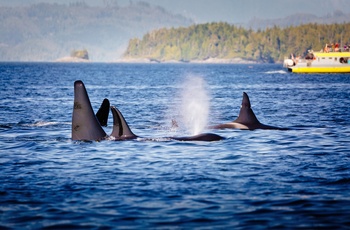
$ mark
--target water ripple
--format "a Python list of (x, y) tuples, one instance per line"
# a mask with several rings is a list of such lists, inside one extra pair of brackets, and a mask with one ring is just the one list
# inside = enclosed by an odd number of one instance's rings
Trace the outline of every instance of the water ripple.
[[(280, 65), (256, 65), (252, 68), (242, 65), (157, 65), (25, 63), (0, 63), (1, 77), (0, 128), (0, 228), (5, 229), (159, 229), (251, 229), (262, 228), (293, 229), (346, 229), (350, 224), (350, 200), (348, 194), (350, 183), (349, 107), (350, 99), (350, 81), (346, 75), (294, 75), (281, 70)], [(182, 110), (174, 111), (184, 80), (189, 76), (198, 76), (205, 81), (210, 92), (210, 110), (208, 120), (210, 124), (222, 123), (234, 120), (239, 111), (243, 91), (248, 93), (255, 113), (262, 123), (290, 128), (286, 131), (270, 130), (245, 131), (241, 130), (208, 130), (228, 138), (226, 140), (212, 143), (172, 141), (165, 137), (184, 134), (182, 129), (174, 130), (170, 128), (172, 118)], [(131, 141), (74, 141), (70, 139), (73, 99), (73, 82), (78, 79), (83, 80), (87, 87), (93, 108), (96, 112), (105, 96), (120, 109), (134, 132), (143, 138)], [(110, 133), (112, 128), (110, 116), (106, 132)]]

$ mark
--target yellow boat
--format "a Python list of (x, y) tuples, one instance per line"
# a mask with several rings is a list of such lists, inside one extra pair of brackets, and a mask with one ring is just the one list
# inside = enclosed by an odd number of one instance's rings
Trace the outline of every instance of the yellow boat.
[(296, 58), (288, 59), (284, 59), (284, 65), (290, 72), (297, 73), (350, 73), (350, 51), (342, 52), (317, 52), (309, 51), (305, 58), (301, 59)]

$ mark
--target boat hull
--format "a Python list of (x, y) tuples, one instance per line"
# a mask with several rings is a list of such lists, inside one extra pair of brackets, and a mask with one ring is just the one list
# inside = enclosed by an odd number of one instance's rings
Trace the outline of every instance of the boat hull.
[(291, 72), (296, 73), (350, 73), (350, 66), (344, 66), (338, 67), (340, 66), (319, 67), (312, 67), (314, 66), (306, 67), (301, 67), (293, 66), (295, 67), (290, 67), (287, 69)]

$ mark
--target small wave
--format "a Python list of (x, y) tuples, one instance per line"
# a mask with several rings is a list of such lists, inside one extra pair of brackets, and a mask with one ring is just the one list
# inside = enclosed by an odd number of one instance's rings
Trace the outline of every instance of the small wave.
[(266, 74), (285, 74), (288, 72), (284, 70), (275, 70), (273, 71), (268, 71), (264, 73)]
[(21, 126), (34, 127), (38, 127), (53, 126), (63, 124), (71, 124), (67, 122), (53, 122), (43, 121), (39, 121), (31, 124), (24, 124)]

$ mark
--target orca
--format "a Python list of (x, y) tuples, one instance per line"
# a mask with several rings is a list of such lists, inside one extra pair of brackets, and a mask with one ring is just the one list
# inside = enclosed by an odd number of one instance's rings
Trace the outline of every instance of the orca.
[[(116, 140), (124, 140), (135, 139), (139, 137), (133, 133), (130, 128), (122, 114), (116, 107), (112, 106), (111, 109), (113, 116), (113, 130), (111, 136), (112, 137)], [(194, 136), (182, 137), (170, 137), (168, 138), (172, 140), (183, 141), (217, 141), (226, 139), (216, 134), (210, 133), (202, 133), (204, 134), (199, 134)]]
[[(110, 108), (110, 103), (108, 99), (104, 99), (99, 110), (95, 115), (92, 108), (91, 103), (84, 84), (82, 81), (79, 80), (74, 82), (74, 103), (72, 121), (72, 135), (71, 133), (72, 140), (93, 141), (99, 141), (110, 137), (106, 134), (101, 125), (107, 126), (108, 115)], [(114, 121), (112, 134), (110, 135), (117, 140), (135, 139), (137, 136), (133, 134), (125, 121), (124, 117), (122, 115), (116, 108), (112, 107), (113, 121)]]
[[(133, 133), (122, 114), (116, 107), (112, 106), (110, 107), (113, 117), (113, 129), (110, 137), (106, 134), (101, 125), (103, 123), (107, 124), (108, 114), (106, 107), (109, 106), (109, 100), (105, 99), (100, 107), (99, 112), (95, 115), (92, 108), (91, 103), (84, 84), (82, 81), (79, 80), (74, 82), (74, 102), (72, 120), (72, 130), (71, 134), (72, 140), (91, 141), (99, 141), (104, 139), (125, 140), (131, 140), (139, 137)], [(224, 138), (218, 135), (210, 133), (206, 133), (188, 137), (170, 137), (169, 139), (181, 141), (214, 141), (223, 140)], [(100, 119), (98, 119), (97, 114), (99, 114)]]
[(267, 125), (260, 123), (256, 116), (251, 108), (251, 104), (247, 93), (243, 91), (243, 97), (240, 111), (238, 117), (238, 118), (231, 122), (217, 125), (211, 127), (209, 128), (216, 129), (231, 129), (252, 130), (259, 129), (272, 130), (288, 130), (285, 128), (276, 127), (268, 125)]
[(183, 137), (170, 137), (170, 139), (180, 141), (209, 141), (207, 142), (213, 141), (217, 141), (224, 140), (225, 138), (219, 135), (212, 133), (202, 133), (204, 134), (193, 135), (195, 136)]

